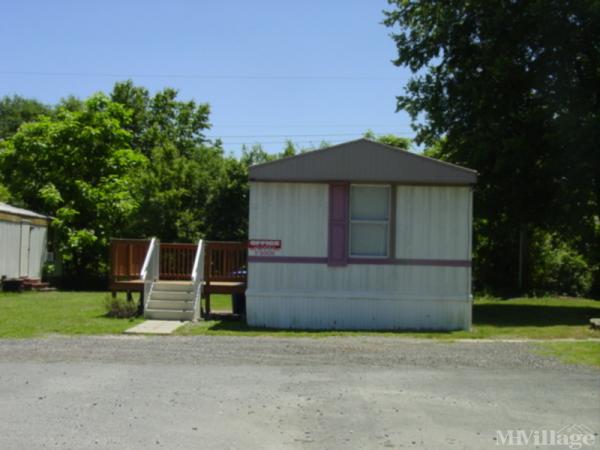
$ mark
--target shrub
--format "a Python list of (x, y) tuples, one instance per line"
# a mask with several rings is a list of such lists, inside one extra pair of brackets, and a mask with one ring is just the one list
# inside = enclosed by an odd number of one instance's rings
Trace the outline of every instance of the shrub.
[(595, 268), (588, 263), (583, 256), (571, 246), (554, 235), (542, 232), (536, 232), (533, 237), (532, 248), (532, 286), (535, 293), (581, 296), (588, 294), (592, 286)]
[(105, 298), (104, 304), (108, 317), (126, 318), (135, 317), (138, 313), (138, 305), (133, 301), (128, 301), (119, 296), (113, 297), (107, 294)]

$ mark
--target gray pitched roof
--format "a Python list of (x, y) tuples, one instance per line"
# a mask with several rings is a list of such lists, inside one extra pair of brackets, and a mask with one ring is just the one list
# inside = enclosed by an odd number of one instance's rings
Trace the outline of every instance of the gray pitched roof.
[(413, 153), (367, 139), (360, 139), (325, 148), (253, 166), (249, 170), (250, 181), (295, 181), (318, 182), (342, 181), (359, 182), (382, 182), (416, 184), (449, 185), (466, 185), (475, 184), (477, 179), (476, 171)]
[(51, 217), (44, 215), (28, 210), (12, 206), (6, 203), (0, 202), (0, 212), (6, 213), (18, 216), (25, 217), (37, 218), (46, 219), (51, 219)]

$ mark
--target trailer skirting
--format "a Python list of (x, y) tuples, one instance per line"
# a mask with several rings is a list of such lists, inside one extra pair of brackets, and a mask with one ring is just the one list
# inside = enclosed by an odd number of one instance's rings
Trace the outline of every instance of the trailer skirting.
[(436, 298), (388, 294), (359, 293), (353, 292), (342, 293), (312, 292), (258, 292), (250, 290), (246, 293), (247, 305), (247, 321), (250, 326), (287, 329), (325, 329), (370, 330), (467, 330), (471, 329), (472, 311), (472, 298)]

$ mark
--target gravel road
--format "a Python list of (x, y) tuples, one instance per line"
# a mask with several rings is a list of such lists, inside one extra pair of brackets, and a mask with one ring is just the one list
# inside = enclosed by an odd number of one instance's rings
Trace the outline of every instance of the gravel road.
[(381, 337), (348, 337), (319, 339), (248, 337), (57, 337), (35, 340), (0, 340), (0, 449), (74, 448), (203, 448), (227, 449), (418, 448), (497, 449), (496, 430), (523, 429), (557, 429), (576, 423), (600, 432), (600, 370), (564, 365), (554, 358), (536, 355), (534, 343), (455, 342), (449, 343)]

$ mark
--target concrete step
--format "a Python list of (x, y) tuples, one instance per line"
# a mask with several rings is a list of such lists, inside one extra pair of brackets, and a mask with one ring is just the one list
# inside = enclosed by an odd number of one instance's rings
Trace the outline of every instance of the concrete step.
[(166, 282), (156, 281), (153, 285), (153, 291), (168, 291), (172, 292), (177, 291), (192, 292), (194, 287), (193, 288), (193, 283), (189, 282)]
[(173, 310), (151, 309), (148, 308), (144, 313), (144, 317), (148, 319), (161, 320), (174, 320), (189, 321), (193, 319), (193, 311), (177, 310)]
[(24, 281), (23, 284), (23, 286), (28, 287), (26, 286), (35, 287), (48, 287), (49, 285), (49, 283), (48, 282), (32, 281)]
[(151, 292), (149, 300), (166, 300), (164, 301), (172, 300), (189, 301), (193, 300), (193, 293), (190, 291), (158, 291), (154, 289)]
[(158, 310), (181, 310), (192, 311), (193, 307), (193, 301), (173, 300), (163, 300), (151, 298), (148, 303), (147, 309)]
[(50, 288), (50, 284), (46, 282), (34, 281), (23, 281), (23, 289), (29, 291), (42, 291)]

